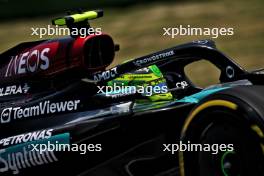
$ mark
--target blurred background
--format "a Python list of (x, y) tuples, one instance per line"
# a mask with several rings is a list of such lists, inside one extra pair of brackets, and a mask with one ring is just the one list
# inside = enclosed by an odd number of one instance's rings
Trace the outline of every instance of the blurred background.
[[(110, 34), (114, 39), (116, 43), (120, 44), (121, 50), (117, 53), (116, 60), (112, 65), (120, 63), (125, 60), (148, 54), (155, 51), (187, 42), (200, 39), (210, 39), (210, 36), (177, 36), (173, 39), (168, 36), (163, 36), (163, 27), (177, 27), (180, 25), (190, 25), (193, 27), (210, 28), (219, 27), (234, 28), (234, 36), (219, 36), (215, 41), (219, 49), (232, 58), (242, 66), (249, 70), (257, 69), (264, 66), (264, 46), (263, 42), (264, 36), (264, 1), (262, 0), (151, 0), (103, 0), (99, 1), (77, 0), (47, 0), (43, 1), (31, 0), (0, 0), (0, 53), (17, 44), (24, 41), (40, 40), (38, 36), (31, 36), (32, 31), (31, 27), (46, 27), (51, 23), (51, 19), (64, 15), (66, 11), (81, 8), (87, 10), (91, 10), (99, 8), (105, 10), (105, 16), (91, 22), (93, 27), (101, 27), (103, 31)], [(189, 75), (193, 77), (193, 81), (203, 86), (217, 82), (218, 73), (209, 63), (197, 63), (186, 69)], [(51, 36), (45, 36), (46, 39)]]

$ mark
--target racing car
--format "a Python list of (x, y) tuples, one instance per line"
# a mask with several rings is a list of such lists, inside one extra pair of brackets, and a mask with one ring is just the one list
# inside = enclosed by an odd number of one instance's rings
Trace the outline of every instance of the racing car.
[[(108, 34), (102, 34), (72, 35), (61, 38), (22, 43), (0, 54), (0, 115), (0, 169), (1, 175), (43, 175), (113, 176), (121, 175), (128, 176), (176, 175), (185, 176), (260, 176), (264, 174), (264, 69), (248, 72), (219, 50), (212, 40), (200, 40), (176, 46), (133, 59), (109, 68), (119, 47)], [(205, 88), (195, 85), (187, 75), (185, 68), (190, 64), (202, 60), (210, 61), (220, 72), (219, 83)], [(54, 25), (65, 26), (71, 30), (84, 28), (91, 29), (89, 21), (103, 16), (103, 10), (95, 10), (86, 12), (75, 12), (51, 21)]]

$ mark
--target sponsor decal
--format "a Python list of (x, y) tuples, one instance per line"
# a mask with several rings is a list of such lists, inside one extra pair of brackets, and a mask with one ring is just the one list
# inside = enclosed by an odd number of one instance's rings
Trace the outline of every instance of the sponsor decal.
[(0, 173), (9, 172), (13, 174), (19, 174), (21, 170), (38, 166), (45, 165), (59, 161), (54, 151), (43, 151), (41, 155), (38, 151), (32, 150), (32, 144), (43, 144), (52, 143), (69, 144), (69, 133), (65, 133), (63, 134), (58, 135), (51, 137), (52, 138), (42, 140), (30, 142), (23, 144), (21, 144), (4, 149), (0, 150)]
[(0, 140), (0, 146), (4, 146), (4, 147), (12, 145), (16, 145), (17, 144), (29, 142), (38, 140), (47, 139), (51, 137), (52, 135), (53, 129), (47, 129), (49, 130), (36, 131), (27, 133), (14, 136), (13, 136), (6, 138)]
[(49, 68), (49, 59), (46, 55), (50, 52), (50, 48), (46, 48), (41, 51), (37, 50), (33, 50), (32, 52), (26, 52), (20, 55), (18, 55), (11, 57), (11, 59), (8, 65), (8, 67), (6, 71), (5, 77), (7, 77), (19, 74), (23, 74), (29, 72), (34, 73), (32, 72), (36, 72), (39, 68), (41, 70), (45, 70)]
[(52, 103), (49, 101), (40, 102), (39, 104), (29, 107), (12, 107), (3, 109), (1, 113), (1, 123), (9, 123), (12, 119), (15, 120), (24, 118), (33, 117), (41, 115), (45, 115), (62, 112), (66, 112), (73, 111), (77, 110), (80, 100), (73, 100), (69, 101), (65, 101), (57, 102)]
[(181, 88), (184, 89), (189, 86), (187, 82), (185, 81), (180, 81), (182, 82), (177, 82), (176, 85), (177, 88)]
[(151, 70), (147, 67), (143, 68), (142, 68), (135, 71), (134, 73), (139, 74), (148, 74), (150, 71)]
[(192, 42), (198, 44), (203, 44), (203, 45), (208, 43), (210, 41), (206, 40), (196, 40)]
[(155, 62), (153, 61), (159, 60), (163, 58), (171, 56), (175, 54), (173, 50), (166, 52), (160, 54), (154, 55), (150, 57), (142, 59), (137, 60), (133, 62), (135, 64), (133, 65), (140, 66), (141, 66), (150, 62)]
[(233, 67), (231, 66), (227, 66), (226, 69), (226, 74), (228, 78), (232, 79), (234, 77), (235, 73), (235, 71)]
[(15, 56), (12, 56), (8, 65), (5, 73), (5, 77), (8, 77), (30, 73), (35, 73), (35, 72), (48, 69), (50, 65), (50, 60), (56, 53), (58, 46), (58, 42), (52, 42), (54, 43), (49, 43), (44, 45), (40, 45), (25, 52)]
[(24, 94), (26, 94), (30, 88), (26, 83), (23, 85), (15, 85), (3, 87), (0, 88), (0, 97), (6, 96), (9, 95)]
[(94, 80), (96, 81), (107, 80), (111, 78), (113, 78), (118, 74), (117, 69), (117, 67), (115, 67), (111, 69), (103, 72), (98, 73), (94, 75)]

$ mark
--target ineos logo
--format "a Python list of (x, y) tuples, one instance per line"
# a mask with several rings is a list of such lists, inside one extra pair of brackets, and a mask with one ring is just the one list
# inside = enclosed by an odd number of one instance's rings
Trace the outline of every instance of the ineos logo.
[(36, 72), (38, 69), (43, 70), (45, 70), (49, 68), (49, 60), (48, 56), (47, 56), (50, 51), (50, 48), (46, 48), (42, 50), (37, 50), (37, 49), (32, 51), (26, 52), (20, 55), (14, 56), (13, 56), (8, 65), (5, 75), (5, 77), (7, 77), (19, 74), (30, 73)]

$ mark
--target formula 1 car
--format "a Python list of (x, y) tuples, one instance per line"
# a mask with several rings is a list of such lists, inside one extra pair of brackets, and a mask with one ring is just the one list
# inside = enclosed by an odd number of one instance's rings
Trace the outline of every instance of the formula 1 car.
[[(98, 35), (91, 34), (84, 36), (78, 34), (62, 38), (22, 43), (0, 55), (0, 103), (0, 169), (1, 175), (77, 175), (81, 176), (142, 175), (149, 176), (153, 175), (210, 176), (260, 176), (264, 174), (264, 70), (249, 72), (245, 70), (217, 49), (214, 42), (210, 40), (199, 40), (160, 51), (128, 61), (109, 69), (108, 67), (114, 59), (115, 53), (119, 48), (109, 35), (103, 33)], [(217, 67), (221, 72), (219, 83), (206, 88), (201, 88), (192, 83), (186, 74), (184, 69), (187, 65), (200, 60), (207, 60)], [(89, 20), (103, 16), (103, 12), (99, 10), (72, 14), (53, 20), (53, 24), (61, 26), (65, 25), (71, 30), (84, 28), (90, 29)]]

